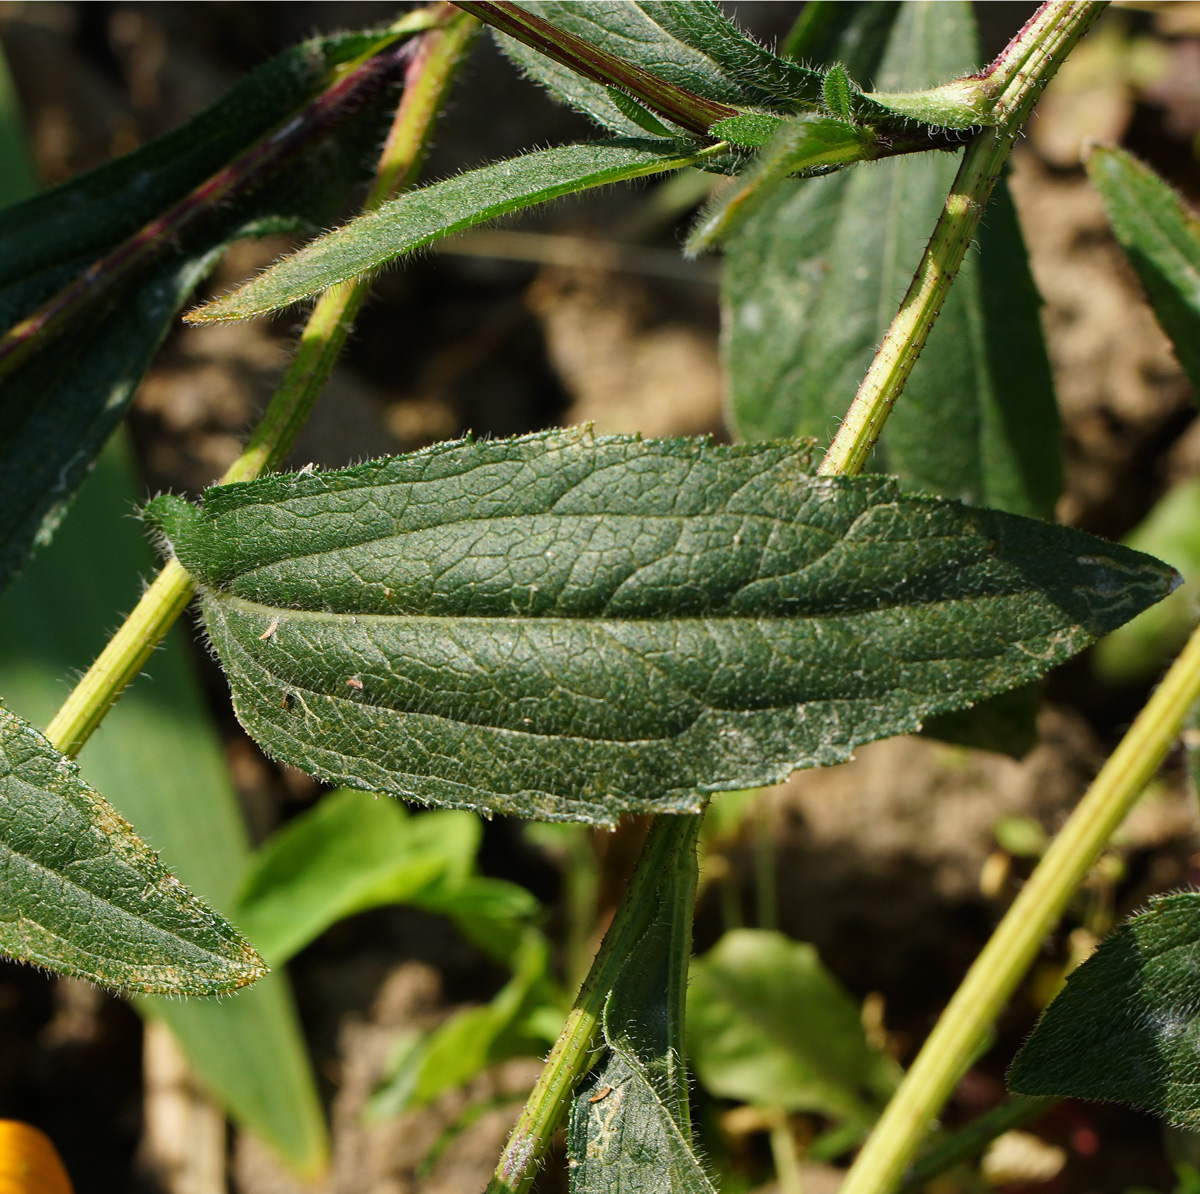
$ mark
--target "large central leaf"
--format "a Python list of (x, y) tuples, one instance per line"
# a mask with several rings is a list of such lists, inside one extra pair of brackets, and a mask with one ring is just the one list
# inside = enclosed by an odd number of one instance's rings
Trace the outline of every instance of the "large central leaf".
[(268, 752), (327, 780), (437, 804), (608, 824), (624, 811), (693, 811), (698, 793), (776, 782), (796, 768), (844, 761), (858, 743), (917, 729), (923, 718), (1031, 680), (1170, 591), (1175, 573), (1153, 559), (1066, 528), (901, 492), (893, 479), (813, 477), (804, 447), (792, 441), (721, 447), (697, 440), (604, 439), (573, 428), (500, 442), (461, 441), (337, 472), (274, 478), (209, 490), (200, 512), (179, 499), (158, 499), (148, 511), (203, 588), (207, 629), (231, 680), (238, 715)]

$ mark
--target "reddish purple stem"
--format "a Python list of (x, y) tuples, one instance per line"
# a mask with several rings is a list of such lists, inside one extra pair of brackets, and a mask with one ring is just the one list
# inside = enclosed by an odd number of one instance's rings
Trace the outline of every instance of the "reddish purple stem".
[(6, 377), (44, 343), (61, 333), (71, 319), (178, 240), (185, 231), (234, 194), (249, 190), (360, 107), (405, 70), (416, 41), (410, 38), (397, 46), (388, 46), (326, 87), (308, 106), (284, 122), (198, 186), (160, 216), (150, 221), (0, 336), (0, 378)]

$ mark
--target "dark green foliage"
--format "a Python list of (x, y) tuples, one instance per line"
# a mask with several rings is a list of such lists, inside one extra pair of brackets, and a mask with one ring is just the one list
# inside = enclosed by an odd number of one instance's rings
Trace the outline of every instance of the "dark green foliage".
[(231, 680), (238, 716), (269, 753), (331, 781), (444, 805), (610, 824), (622, 812), (695, 810), (698, 793), (775, 782), (796, 768), (842, 761), (858, 743), (916, 729), (923, 718), (1029, 681), (1169, 591), (1175, 574), (1152, 560), (1071, 530), (929, 498), (902, 496), (892, 479), (813, 477), (805, 453), (792, 443), (718, 447), (692, 440), (596, 439), (584, 428), (503, 441), (454, 443), (325, 475), (281, 477), (209, 490), (199, 513), (178, 499), (159, 499), (147, 511), (203, 588), (206, 626)]
[[(48, 538), (75, 490), (123, 414), (137, 384), (181, 306), (230, 242), (245, 235), (326, 225), (336, 214), (353, 184), (367, 173), (382, 128), (383, 104), (373, 102), (345, 120), (337, 138), (321, 138), (275, 176), (247, 194), (236, 194), (180, 236), (164, 237), (155, 260), (97, 303), (85, 307), (64, 331), (3, 380), (0, 419), (0, 587), (18, 570), (35, 542)], [(335, 65), (357, 57), (373, 43), (362, 34), (313, 41), (290, 50), (248, 77), (217, 104), (183, 128), (115, 162), (0, 213), (0, 328), (7, 328), (227, 164), (321, 90)]]
[(79, 777), (78, 769), (29, 724), (0, 707), (0, 840), (3, 846), (0, 876), (0, 949), (12, 957), (107, 986), (140, 993), (211, 994), (230, 991), (254, 981), (266, 971), (261, 959), (236, 930), (184, 888), (114, 810)]
[(1113, 231), (1137, 272), (1162, 327), (1170, 337), (1176, 353), (1196, 393), (1200, 396), (1200, 218), (1158, 174), (1120, 148), (1095, 148), (1086, 162), (1089, 176), (1102, 197)]
[(1196, 976), (1200, 968), (1200, 894), (1187, 891), (1153, 899), (1149, 910), (1130, 919), (1071, 975), (1015, 1061), (1009, 1075), (1009, 1085), (1016, 1093), (1114, 1100), (1163, 1115), (1174, 1124), (1194, 1130), (1200, 1126), (1200, 1022)]
[(676, 855), (660, 871), (642, 913), (647, 927), (624, 960), (605, 1002), (601, 1020), (602, 1058), (577, 1089), (570, 1116), (568, 1146), (572, 1194), (610, 1194), (613, 1190), (641, 1194), (716, 1194), (696, 1155), (691, 1135), (686, 1065), (684, 1057), (684, 1009), (696, 875), (695, 844), (700, 818), (691, 818)]

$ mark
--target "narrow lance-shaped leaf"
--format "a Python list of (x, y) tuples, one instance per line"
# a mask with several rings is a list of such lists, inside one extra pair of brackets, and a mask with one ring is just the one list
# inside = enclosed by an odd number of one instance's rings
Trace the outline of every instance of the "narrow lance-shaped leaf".
[[(0, 328), (7, 329), (0, 417), (0, 587), (17, 571), (36, 542), (46, 542), (96, 456), (120, 420), (149, 361), (182, 304), (231, 241), (241, 236), (326, 225), (339, 214), (347, 189), (360, 179), (384, 128), (386, 83), (398, 73), (395, 61), (378, 60), (348, 73), (322, 92), (338, 64), (354, 60), (385, 39), (345, 35), (297, 46), (248, 77), (221, 101), (185, 127), (121, 159), (0, 213)], [(300, 108), (308, 117), (267, 135)], [(338, 137), (320, 136), (339, 123)], [(92, 278), (80, 277), (99, 262)]]
[(931, 498), (902, 495), (892, 479), (813, 477), (805, 450), (792, 442), (718, 447), (701, 440), (603, 439), (574, 428), (498, 442), (461, 441), (328, 474), (281, 477), (209, 490), (199, 511), (178, 499), (158, 499), (147, 510), (203, 589), (206, 627), (229, 676), (238, 716), (269, 753), (333, 782), (437, 804), (610, 825), (623, 811), (694, 811), (701, 793), (777, 782), (795, 768), (840, 762), (861, 742), (914, 730), (923, 718), (1031, 680), (1170, 591), (1176, 575), (1156, 561), (1073, 530)]
[(1168, 335), (1196, 394), (1200, 396), (1200, 218), (1164, 180), (1125, 151), (1114, 148), (1096, 148), (1087, 160), (1088, 176), (1101, 195), (1112, 228), (1146, 290), (1158, 320)]
[[(237, 921), (272, 965), (282, 964), (332, 924), (345, 917), (381, 905), (403, 903), (443, 910), (475, 880), (471, 873), (480, 835), (479, 821), (468, 813), (448, 811), (410, 819), (402, 806), (365, 792), (341, 791), (326, 796), (316, 808), (290, 821), (259, 849), (245, 877), (238, 903)], [(531, 896), (520, 905), (527, 920), (536, 908)]]
[(15, 958), (110, 987), (137, 992), (208, 995), (235, 990), (266, 973), (260, 957), (236, 930), (184, 888), (122, 818), (80, 778), (78, 769), (29, 724), (0, 707), (0, 927), (0, 949)]
[(697, 816), (682, 835), (677, 853), (661, 871), (642, 912), (648, 925), (623, 963), (604, 1004), (601, 1023), (604, 1050), (600, 1061), (577, 1090), (567, 1130), (571, 1194), (606, 1194), (610, 1191), (668, 1191), (672, 1194), (716, 1194), (697, 1156), (692, 1142), (684, 1045), (684, 1004), (696, 881), (695, 845), (700, 823)]
[(1009, 1087), (1017, 1093), (1111, 1100), (1163, 1115), (1173, 1124), (1193, 1130), (1200, 1126), (1200, 1017), (1196, 995), (1196, 973), (1200, 963), (1200, 894), (1186, 891), (1154, 899), (1149, 910), (1130, 919), (1069, 977), (1064, 989), (1044, 1013), (1034, 1033), (1019, 1054), (1009, 1074)]
[(643, 139), (574, 145), (527, 154), (410, 191), (277, 263), (262, 275), (227, 296), (188, 314), (192, 322), (250, 318), (301, 301), (332, 285), (371, 270), (453, 233), (521, 209), (587, 189), (682, 168), (699, 160), (695, 147), (682, 143)]

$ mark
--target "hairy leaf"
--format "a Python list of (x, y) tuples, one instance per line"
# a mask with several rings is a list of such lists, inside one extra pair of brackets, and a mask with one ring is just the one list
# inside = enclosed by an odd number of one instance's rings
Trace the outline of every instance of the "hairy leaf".
[(518, 210), (593, 187), (678, 169), (694, 163), (696, 150), (687, 144), (642, 139), (573, 145), (527, 154), (410, 191), (287, 257), (237, 291), (188, 314), (192, 322), (247, 318), (263, 314), (309, 297), (334, 284), (355, 277), (450, 234)]
[[(634, 0), (544, 0), (522, 3), (521, 7), (596, 47), (705, 98), (740, 107), (777, 104), (781, 92), (814, 108), (821, 100), (820, 74), (770, 53), (737, 30), (715, 4), (704, 2), (686, 4), (638, 2)], [(505, 51), (524, 71), (559, 98), (616, 134), (636, 137), (644, 134), (600, 83), (584, 78), (566, 66), (503, 34), (497, 38)]]
[[(164, 862), (201, 897), (225, 913), (248, 852), (245, 829), (219, 741), (176, 628), (147, 665), (154, 681), (152, 696), (144, 678), (130, 688), (83, 750), (81, 767), (96, 788), (107, 792), (118, 812), (137, 825), (145, 841), (162, 850)], [(63, 678), (95, 658), (109, 634), (116, 611), (129, 608), (138, 593), (139, 577), (153, 569), (152, 554), (127, 514), (137, 499), (132, 459), (118, 431), (83, 486), (85, 492), (51, 543), (0, 600), (0, 691), (11, 709), (34, 724), (47, 724), (63, 697)], [(275, 973), (222, 1000), (142, 998), (134, 1003), (141, 1013), (162, 1018), (209, 1091), (237, 1121), (271, 1146), (292, 1170), (307, 1177), (320, 1171), (328, 1159), (328, 1143), (313, 1075), (285, 975)], [(8, 145), (0, 151), (10, 185), (24, 177), (33, 191), (31, 164), (20, 170), (22, 140), (14, 123)]]
[[(691, 253), (700, 252), (722, 242), (770, 197), (781, 181), (791, 175), (824, 171), (877, 156), (879, 144), (869, 129), (841, 119), (805, 116), (782, 122), (738, 183), (724, 191), (706, 210), (688, 239), (687, 250)], [(713, 127), (719, 129), (735, 122), (728, 121)]]
[(1170, 337), (1177, 356), (1196, 392), (1200, 396), (1200, 220), (1190, 206), (1155, 172), (1121, 149), (1100, 147), (1092, 151), (1087, 162), (1088, 176), (1102, 197), (1111, 226), (1145, 288), (1160, 324)]
[(822, 965), (813, 946), (792, 941), (775, 932), (745, 929), (728, 932), (709, 953), (693, 961), (688, 993), (688, 1048), (701, 1081), (713, 1095), (793, 1111), (812, 1111), (867, 1127), (894, 1090), (899, 1074), (895, 1062), (866, 1042), (859, 1008)]
[[(247, 837), (221, 745), (180, 632), (174, 631), (110, 714), (80, 754), (81, 773), (138, 831), (182, 882), (224, 915), (234, 913), (234, 893), (249, 855)], [(82, 669), (98, 654), (121, 612), (137, 601), (141, 577), (153, 571), (153, 557), (129, 512), (139, 496), (127, 447), (120, 441), (109, 444), (49, 547), (38, 555), (0, 600), (0, 688), (10, 709), (36, 724), (45, 724), (64, 698), (64, 678)], [(165, 1021), (211, 1095), (300, 1173), (319, 1171), (328, 1154), (321, 1109), (302, 1034), (284, 973), (275, 973), (222, 1000), (138, 999), (138, 1011)]]
[(1197, 1006), (1195, 976), (1200, 963), (1200, 893), (1184, 892), (1153, 899), (1149, 910), (1130, 919), (1069, 977), (1064, 989), (1044, 1013), (1034, 1033), (1018, 1055), (1009, 1075), (1009, 1085), (1016, 1093), (1114, 1100), (1163, 1115), (1176, 1125), (1195, 1130), (1200, 1124), (1200, 1016)]
[(0, 887), (3, 897), (0, 949), (12, 957), (115, 988), (147, 993), (210, 994), (231, 991), (254, 981), (266, 971), (259, 957), (237, 931), (183, 887), (121, 817), (79, 777), (78, 769), (29, 724), (0, 707)]
[[(955, 156), (898, 158), (832, 178), (782, 182), (729, 244), (724, 286), (731, 406), (738, 429), (748, 439), (800, 434), (829, 438), (866, 369), (920, 258), (957, 168)], [(1049, 516), (1059, 491), (1058, 424), (1052, 384), (1038, 317), (1039, 305), (1011, 201), (1001, 185), (979, 236), (980, 252), (968, 258), (883, 435), (874, 466), (895, 473), (910, 487), (1030, 515)], [(906, 6), (894, 26), (878, 76), (881, 85), (915, 88), (970, 68), (976, 52), (967, 5), (918, 3)]]
[(793, 442), (720, 447), (698, 440), (597, 439), (584, 427), (495, 442), (460, 441), (338, 472), (275, 478), (209, 490), (200, 512), (178, 499), (160, 499), (148, 507), (183, 564), (203, 586), (207, 629), (229, 675), (239, 717), (268, 752), (333, 782), (443, 805), (609, 824), (623, 811), (692, 811), (700, 793), (779, 781), (795, 768), (843, 761), (858, 743), (915, 729), (924, 717), (1029, 681), (1165, 594), (1176, 578), (1165, 565), (1075, 531), (931, 498), (902, 496), (893, 479), (812, 477), (806, 453)]
[(696, 879), (695, 847), (700, 818), (691, 818), (672, 863), (662, 868), (643, 913), (648, 925), (622, 965), (605, 1002), (601, 1023), (604, 1048), (602, 1059), (578, 1088), (567, 1127), (571, 1194), (605, 1194), (609, 1191), (669, 1191), (673, 1194), (714, 1194), (714, 1189), (696, 1155), (691, 1137), (687, 1076), (683, 1052), (684, 1004)]
[[(99, 302), (81, 309), (67, 329), (5, 377), (0, 405), (0, 586), (9, 581), (35, 543), (49, 538), (64, 509), (125, 410), (138, 381), (180, 307), (230, 241), (249, 234), (326, 225), (335, 216), (383, 130), (383, 104), (376, 102), (353, 114), (331, 112), (330, 120), (346, 118), (337, 138), (321, 138), (299, 158), (251, 191), (236, 191), (178, 235), (164, 228), (157, 255)], [(287, 52), (254, 73), (189, 125), (121, 159), (0, 213), (0, 329), (8, 329), (138, 230), (186, 197), (321, 90), (337, 64), (359, 56), (372, 43), (359, 34), (312, 41)], [(206, 206), (200, 199), (189, 212)]]

